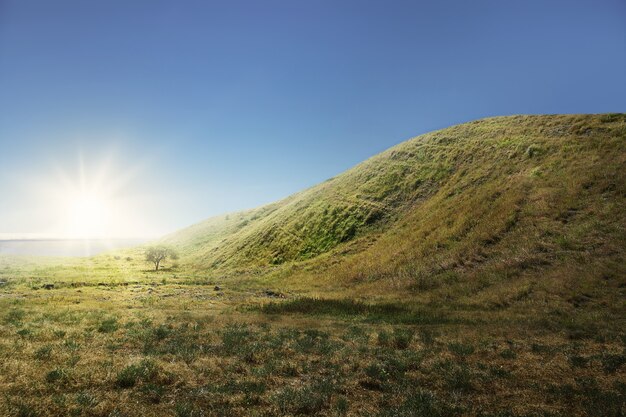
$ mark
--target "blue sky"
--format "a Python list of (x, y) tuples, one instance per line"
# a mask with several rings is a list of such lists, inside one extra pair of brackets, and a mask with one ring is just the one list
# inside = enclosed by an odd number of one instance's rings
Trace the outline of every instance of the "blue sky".
[(248, 208), (274, 201), (337, 174), (372, 155), (419, 133), (486, 116), (526, 113), (593, 113), (626, 111), (626, 6), (623, 0), (555, 1), (291, 1), (132, 1), (0, 0), (0, 234), (50, 233), (64, 235), (58, 219), (67, 214), (67, 183), (79, 184), (81, 160), (86, 184), (105, 184), (117, 214), (110, 228), (112, 235), (159, 235), (222, 212)]

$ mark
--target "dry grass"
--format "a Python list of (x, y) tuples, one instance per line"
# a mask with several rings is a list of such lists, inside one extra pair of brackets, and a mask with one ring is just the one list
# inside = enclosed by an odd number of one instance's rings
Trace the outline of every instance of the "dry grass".
[[(267, 207), (212, 219), (165, 239), (182, 253), (181, 260), (155, 273), (142, 260), (141, 248), (79, 260), (0, 257), (0, 416), (216, 416), (220, 415), (479, 416), (620, 416), (626, 414), (626, 261), (626, 117), (620, 114), (588, 116), (525, 116), (487, 119), (454, 127), (412, 139), (327, 182)], [(268, 288), (286, 298), (268, 297)]]

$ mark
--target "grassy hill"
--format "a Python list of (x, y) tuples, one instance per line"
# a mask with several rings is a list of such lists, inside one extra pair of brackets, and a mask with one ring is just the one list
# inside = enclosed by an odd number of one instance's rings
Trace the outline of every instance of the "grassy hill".
[(252, 273), (281, 278), (286, 287), (304, 281), (325, 286), (328, 282), (406, 293), (428, 293), (429, 300), (463, 299), (468, 303), (506, 304), (533, 296), (541, 277), (541, 288), (569, 297), (570, 291), (592, 293), (600, 287), (616, 296), (623, 295), (622, 280), (626, 272), (623, 249), (626, 245), (626, 114), (564, 115), (495, 117), (471, 122), (415, 137), (371, 158), (340, 175), (276, 203), (252, 210), (213, 218), (167, 237), (165, 241), (180, 248), (184, 265), (214, 275)]
[(413, 138), (317, 186), (258, 209), (216, 217), (164, 238), (162, 243), (177, 247), (183, 257), (157, 272), (143, 260), (143, 248), (120, 250), (89, 258), (0, 257), (0, 416), (297, 416), (604, 416), (626, 415), (626, 114), (498, 117), (468, 123)]

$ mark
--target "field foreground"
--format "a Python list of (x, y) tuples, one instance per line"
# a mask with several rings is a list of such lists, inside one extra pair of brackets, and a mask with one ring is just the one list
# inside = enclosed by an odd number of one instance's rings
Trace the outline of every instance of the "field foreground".
[[(145, 416), (290, 415), (419, 416), (472, 415), (514, 416), (531, 415), (561, 416), (584, 415), (620, 416), (625, 412), (626, 381), (625, 377), (626, 341), (622, 318), (593, 312), (570, 317), (556, 311), (544, 317), (525, 317), (522, 312), (417, 306), (398, 302), (369, 302), (292, 293), (279, 294), (245, 280), (222, 282), (165, 271), (157, 273), (138, 270), (132, 279), (119, 267), (116, 278), (105, 281), (98, 275), (107, 270), (101, 262), (124, 264), (125, 260), (103, 257), (99, 261), (87, 260), (71, 266), (5, 260), (3, 275), (15, 277), (0, 286), (0, 416)], [(89, 271), (82, 279), (64, 279), (73, 271)]]
[(484, 119), (420, 136), (394, 147), (321, 184), (264, 207), (213, 218), (163, 238), (160, 243), (178, 250), (180, 259), (156, 273), (143, 260), (144, 248), (117, 251), (85, 259), (44, 259), (0, 256), (0, 416), (270, 416), (275, 415), (372, 416), (625, 416), (626, 403), (626, 114), (521, 116)]

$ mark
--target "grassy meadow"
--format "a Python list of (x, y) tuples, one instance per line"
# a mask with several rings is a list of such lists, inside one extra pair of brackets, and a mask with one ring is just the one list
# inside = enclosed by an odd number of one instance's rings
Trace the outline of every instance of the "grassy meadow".
[(626, 407), (626, 114), (555, 116), (514, 116), (476, 121), (414, 138), (370, 159), (343, 174), (279, 202), (253, 210), (217, 217), (168, 236), (158, 243), (177, 249), (181, 257), (155, 272), (143, 259), (145, 248), (118, 250), (89, 258), (0, 257), (0, 415), (15, 416), (505, 416), (624, 416)]

